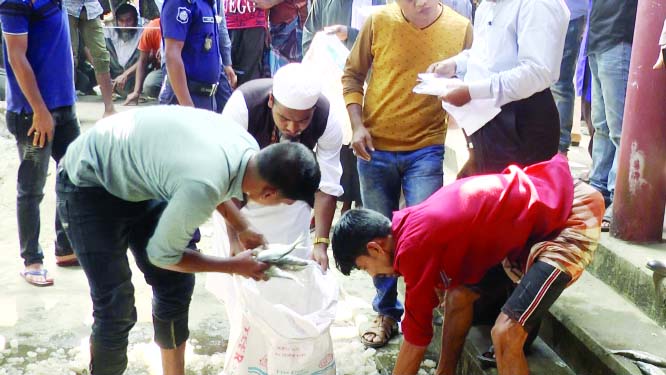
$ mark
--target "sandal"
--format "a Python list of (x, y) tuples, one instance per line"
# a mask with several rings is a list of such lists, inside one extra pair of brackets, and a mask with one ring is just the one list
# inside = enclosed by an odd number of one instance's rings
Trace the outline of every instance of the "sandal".
[(41, 287), (54, 285), (54, 280), (47, 277), (48, 271), (45, 269), (25, 269), (20, 272), (20, 276), (27, 282), (32, 285)]
[(69, 255), (61, 256), (56, 256), (56, 265), (60, 267), (73, 267), (78, 266), (80, 265), (77, 258), (74, 254)]
[[(377, 315), (371, 324), (361, 336), (361, 341), (366, 347), (375, 348), (379, 348), (385, 346), (398, 332), (398, 324), (393, 318), (383, 315)], [(380, 341), (374, 341), (374, 339), (380, 337)]]

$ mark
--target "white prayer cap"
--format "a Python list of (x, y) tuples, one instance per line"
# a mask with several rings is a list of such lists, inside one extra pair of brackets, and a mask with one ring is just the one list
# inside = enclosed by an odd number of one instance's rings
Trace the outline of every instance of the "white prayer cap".
[(282, 105), (288, 108), (298, 110), (305, 110), (313, 108), (321, 95), (321, 83), (319, 78), (315, 72), (307, 64), (297, 63), (291, 63), (280, 68), (275, 74), (273, 80), (273, 97)]

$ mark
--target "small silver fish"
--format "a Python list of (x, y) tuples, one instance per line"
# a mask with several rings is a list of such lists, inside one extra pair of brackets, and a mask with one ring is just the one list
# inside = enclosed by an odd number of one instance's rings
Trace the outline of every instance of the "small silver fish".
[(292, 244), (286, 245), (270, 244), (267, 249), (256, 252), (256, 256), (258, 261), (269, 263), (274, 263), (276, 262), (290, 253), (304, 240), (304, 236), (300, 235)]
[(622, 356), (637, 361), (648, 363), (657, 366), (662, 367), (666, 367), (666, 359), (652, 354), (647, 352), (635, 350), (612, 350), (611, 353)]
[(635, 363), (640, 370), (643, 375), (666, 375), (660, 368), (648, 363), (637, 361), (635, 361)]

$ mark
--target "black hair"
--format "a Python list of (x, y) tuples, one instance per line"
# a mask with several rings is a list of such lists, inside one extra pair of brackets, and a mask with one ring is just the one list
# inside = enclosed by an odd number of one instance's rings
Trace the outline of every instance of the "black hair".
[(284, 198), (304, 201), (314, 208), (314, 196), (319, 187), (321, 176), (320, 170), (313, 151), (299, 143), (289, 142), (273, 144), (261, 150), (256, 156), (256, 161), (260, 177), (277, 190)]
[(380, 213), (367, 209), (362, 208), (347, 211), (339, 220), (335, 226), (333, 231), (332, 244), (333, 253), (337, 267), (343, 275), (349, 275), (352, 270), (356, 268), (356, 260), (359, 256), (368, 255), (367, 245), (372, 239), (386, 237), (391, 234), (391, 221)]
[(122, 15), (130, 13), (134, 15), (135, 21), (139, 22), (138, 21), (138, 11), (135, 6), (134, 6), (128, 2), (123, 2), (125, 3), (122, 3), (117, 7), (115, 11), (114, 18), (118, 18)]

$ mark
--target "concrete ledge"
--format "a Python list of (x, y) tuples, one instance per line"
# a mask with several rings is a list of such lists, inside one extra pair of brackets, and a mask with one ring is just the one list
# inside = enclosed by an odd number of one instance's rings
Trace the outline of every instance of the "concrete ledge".
[(579, 374), (594, 375), (617, 374), (615, 375), (641, 374), (633, 362), (622, 357), (610, 354), (608, 350), (621, 349), (631, 349), (645, 351), (666, 358), (666, 331), (635, 306), (601, 281), (586, 272), (578, 282), (568, 288), (550, 309), (550, 316), (545, 320), (539, 335)]
[(607, 234), (603, 234), (593, 262), (588, 268), (588, 271), (607, 284), (638, 307), (648, 316), (657, 322), (662, 327), (666, 328), (666, 299), (658, 300), (656, 295), (652, 277), (652, 271), (646, 268), (646, 263), (653, 259), (666, 259), (666, 243), (646, 245), (633, 244), (613, 238)]

